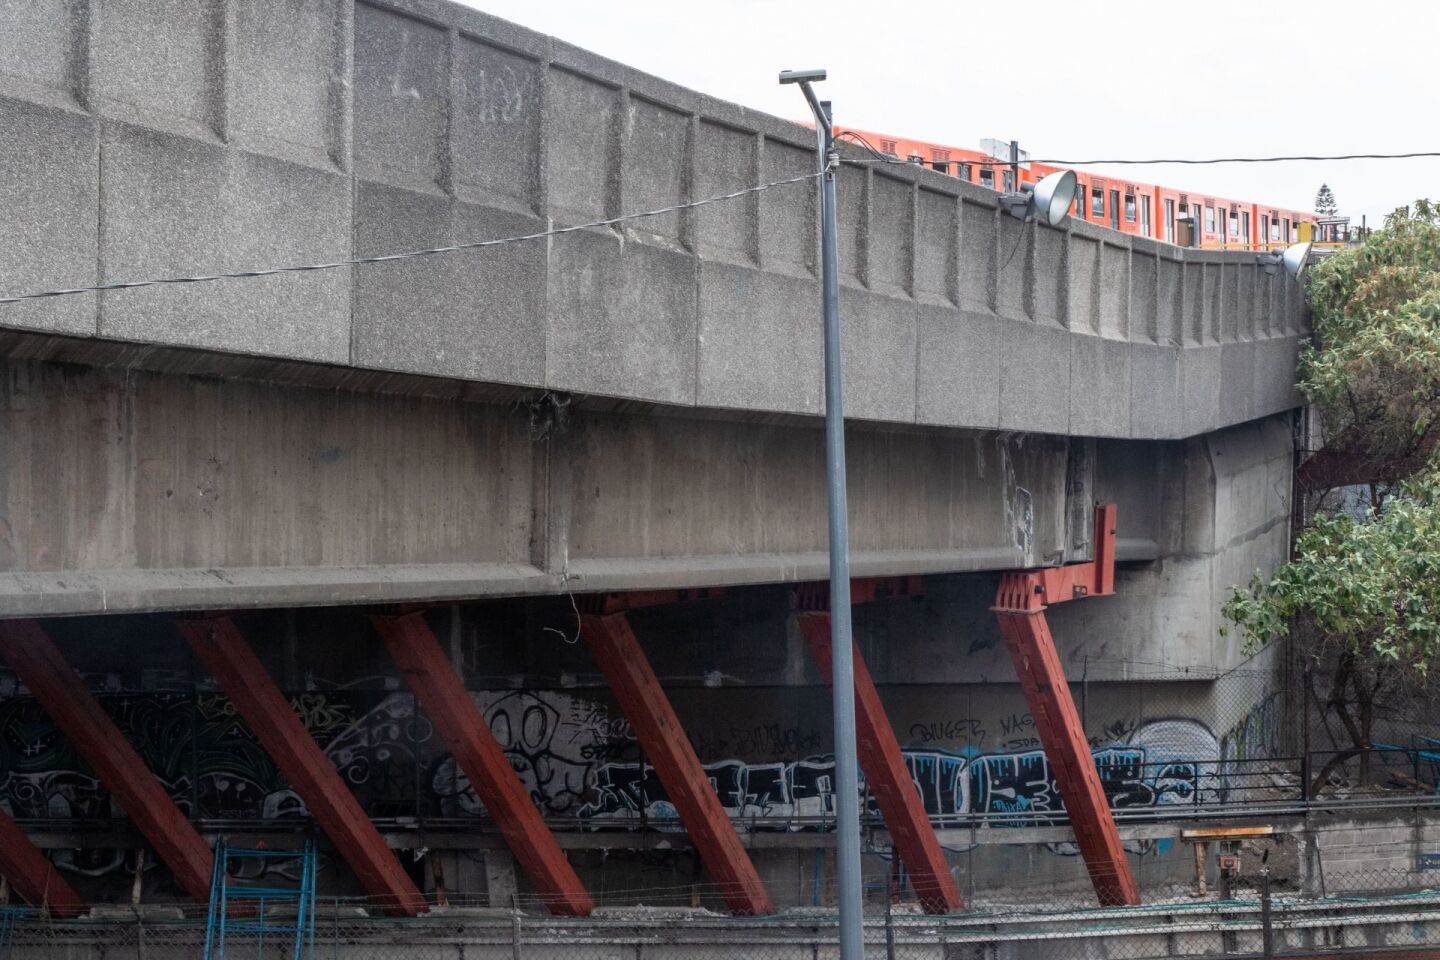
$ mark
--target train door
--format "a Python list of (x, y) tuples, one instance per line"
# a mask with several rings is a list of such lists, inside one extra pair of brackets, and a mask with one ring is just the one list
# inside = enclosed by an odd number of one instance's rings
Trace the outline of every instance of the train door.
[(1151, 198), (1149, 194), (1143, 194), (1140, 196), (1141, 206), (1141, 235), (1148, 237), (1153, 237), (1151, 219)]
[(1175, 243), (1175, 224), (1176, 220), (1175, 203), (1174, 198), (1166, 198), (1164, 201), (1164, 239), (1168, 242)]
[(1119, 230), (1119, 191), (1112, 188), (1109, 192), (1109, 226), (1113, 229)]

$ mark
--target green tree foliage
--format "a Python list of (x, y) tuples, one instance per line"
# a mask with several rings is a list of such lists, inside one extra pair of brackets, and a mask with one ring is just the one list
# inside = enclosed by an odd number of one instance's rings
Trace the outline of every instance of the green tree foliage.
[[(1440, 206), (1422, 200), (1393, 214), (1361, 246), (1332, 255), (1309, 271), (1307, 288), (1314, 329), (1313, 341), (1302, 353), (1297, 386), (1320, 413), (1325, 447), (1305, 461), (1300, 472), (1302, 494), (1315, 511), (1297, 538), (1293, 559), (1268, 576), (1257, 574), (1247, 586), (1234, 588), (1222, 614), (1244, 632), (1250, 651), (1283, 637), (1292, 637), (1307, 660), (1312, 694), (1338, 750), (1343, 744), (1329, 724), (1335, 717), (1349, 743), (1319, 771), (1317, 788), (1351, 757), (1360, 756), (1360, 781), (1366, 779), (1375, 707), (1402, 691), (1432, 688), (1440, 673), (1440, 585), (1440, 373)], [(1329, 677), (1325, 693), (1313, 681)]]
[(1323, 217), (1332, 217), (1336, 215), (1338, 208), (1333, 193), (1326, 183), (1322, 183), (1315, 200), (1315, 212)]
[(1390, 483), (1420, 469), (1429, 458), (1440, 435), (1440, 208), (1424, 200), (1387, 217), (1386, 228), (1371, 235), (1361, 246), (1332, 255), (1310, 271), (1308, 291), (1315, 337), (1302, 354), (1298, 382), (1302, 394), (1319, 408), (1326, 450), (1305, 466), (1306, 487), (1315, 493), (1345, 483)]
[(1440, 468), (1405, 481), (1378, 509), (1372, 508), (1359, 518), (1343, 512), (1318, 514), (1298, 537), (1295, 558), (1267, 578), (1257, 575), (1247, 588), (1235, 588), (1223, 611), (1228, 620), (1244, 628), (1251, 649), (1287, 635), (1297, 622), (1335, 646), (1335, 651), (1379, 660), (1423, 676), (1440, 654)]

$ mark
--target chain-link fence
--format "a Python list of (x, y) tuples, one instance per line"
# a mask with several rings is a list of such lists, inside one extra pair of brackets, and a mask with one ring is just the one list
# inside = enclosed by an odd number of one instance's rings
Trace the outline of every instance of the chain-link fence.
[[(1046, 958), (1275, 957), (1358, 954), (1403, 948), (1440, 951), (1440, 818), (1415, 810), (1354, 818), (1332, 809), (1294, 823), (1181, 827), (1169, 842), (1173, 859), (1190, 865), (1189, 875), (1162, 885), (1145, 867), (1163, 844), (1131, 854), (1144, 904), (1100, 907), (1079, 858), (1051, 850), (1044, 855), (1069, 862), (1078, 885), (1024, 882), (1023, 867), (987, 889), (963, 874), (964, 865), (951, 859), (967, 897), (963, 908), (942, 916), (924, 914), (901, 866), (891, 860), (885, 873), (867, 876), (865, 934), (868, 960)], [(737, 917), (692, 903), (714, 903), (722, 891), (706, 881), (594, 890), (597, 910), (585, 918), (549, 916), (542, 896), (517, 890), (506, 907), (494, 906), (495, 893), (431, 890), (429, 912), (413, 918), (385, 916), (383, 905), (367, 898), (319, 897), (313, 934), (303, 941), (301, 955), (320, 960), (494, 958), (548, 960), (785, 960), (836, 956), (838, 938), (834, 879), (816, 884), (817, 905), (783, 907), (768, 917)], [(0, 917), (0, 960), (149, 960), (205, 956), (206, 925), (203, 911), (192, 905), (152, 905), (99, 907), (83, 920), (57, 920), (33, 909), (7, 908)], [(265, 935), (231, 935), (224, 944), (226, 957), (292, 958), (296, 941), (293, 913), (272, 909)], [(1003, 860), (1023, 865), (1032, 855), (1012, 847)]]
[[(981, 960), (985, 958), (1094, 958), (1247, 957), (1364, 954), (1397, 948), (1440, 947), (1440, 890), (1365, 896), (1308, 896), (1267, 887), (1263, 873), (1257, 885), (1234, 888), (1228, 895), (1197, 902), (1063, 912), (992, 911), (935, 917), (902, 903), (868, 914), (864, 921), (865, 954), (869, 960)], [(690, 909), (660, 908), (603, 911), (590, 919), (560, 919), (522, 912), (448, 907), (416, 920), (363, 917), (356, 906), (322, 902), (313, 942), (302, 945), (302, 955), (317, 960), (476, 960), (610, 960), (811, 960), (838, 955), (838, 925), (834, 911), (791, 911), (765, 918), (728, 918)], [(199, 920), (150, 916), (58, 922), (29, 916), (14, 923), (11, 941), (0, 949), (6, 960), (190, 959), (204, 955), (205, 927)], [(263, 942), (253, 936), (226, 940), (225, 957), (292, 958), (294, 939), (273, 933)]]

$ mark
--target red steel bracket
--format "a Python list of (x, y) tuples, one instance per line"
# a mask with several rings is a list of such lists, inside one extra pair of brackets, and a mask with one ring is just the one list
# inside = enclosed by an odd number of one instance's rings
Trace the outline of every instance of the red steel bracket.
[(653, 670), (640, 647), (624, 612), (601, 616), (590, 614), (581, 617), (581, 632), (630, 723), (670, 802), (674, 805), (685, 828), (731, 911), (743, 915), (773, 914), (775, 908)]
[(592, 900), (469, 693), (421, 612), (395, 617), (371, 616), (373, 623), (419, 701), (500, 830), (513, 854), (552, 913), (580, 917), (592, 913)]
[[(911, 882), (926, 913), (939, 914), (961, 909), (964, 904), (938, 839), (930, 823), (919, 792), (860, 651), (855, 648), (853, 657), (856, 700), (857, 754), (867, 782), (877, 802), (898, 853), (911, 878)], [(827, 685), (832, 682), (832, 655), (829, 612), (801, 612), (797, 620)]]
[(1097, 505), (1093, 561), (1056, 568), (1006, 572), (1002, 577), (994, 609), (1096, 893), (1102, 905), (1134, 905), (1140, 902), (1139, 892), (1102, 787), (1091, 750), (1072, 697), (1044, 611), (1047, 605), (1087, 597), (1113, 594), (1116, 506)]
[(40, 625), (34, 620), (0, 620), (0, 656), (6, 660), (111, 793), (181, 885), (199, 903), (208, 903), (213, 863), (212, 851), (103, 709), (75, 670), (68, 664)]
[[(920, 596), (923, 592), (923, 576), (898, 576), (894, 577), (851, 578), (851, 605), (904, 596)], [(830, 608), (830, 590), (828, 581), (814, 581), (797, 585), (794, 594), (794, 609), (798, 612), (828, 612)]]
[(21, 828), (4, 811), (0, 809), (0, 874), (23, 899), (32, 906), (46, 910), (54, 917), (75, 917), (86, 911), (86, 904), (59, 875), (54, 865), (34, 846)]
[(607, 615), (638, 609), (681, 602), (723, 598), (726, 594), (726, 587), (695, 588), (591, 594), (576, 597), (577, 608), (584, 614)]
[(426, 901), (331, 763), (231, 620), (225, 617), (180, 621), (179, 629), (199, 658), (220, 683), (229, 699), (346, 861), (370, 896), (389, 914), (413, 916), (428, 908)]

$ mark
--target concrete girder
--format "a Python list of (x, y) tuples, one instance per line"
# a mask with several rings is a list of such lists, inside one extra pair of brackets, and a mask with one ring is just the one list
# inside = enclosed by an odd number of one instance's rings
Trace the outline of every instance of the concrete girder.
[(33, 620), (0, 620), (0, 656), (9, 664), (108, 789), (190, 896), (200, 903), (208, 902), (213, 869), (213, 852), (104, 710), (77, 673), (66, 661), (39, 623)]
[(583, 916), (592, 912), (593, 902), (508, 759), (421, 612), (414, 612), (399, 617), (371, 616), (371, 620), (418, 699), (488, 811), (495, 820), (510, 849), (552, 914)]
[(581, 617), (581, 633), (623, 710), (678, 815), (733, 914), (766, 915), (776, 910), (731, 822), (725, 812), (671, 704), (630, 627), (626, 613), (605, 616), (587, 615)]
[(429, 906), (319, 746), (229, 617), (179, 621), (179, 629), (196, 654), (217, 679), (243, 719), (330, 838), (369, 894), (389, 914), (415, 916)]

